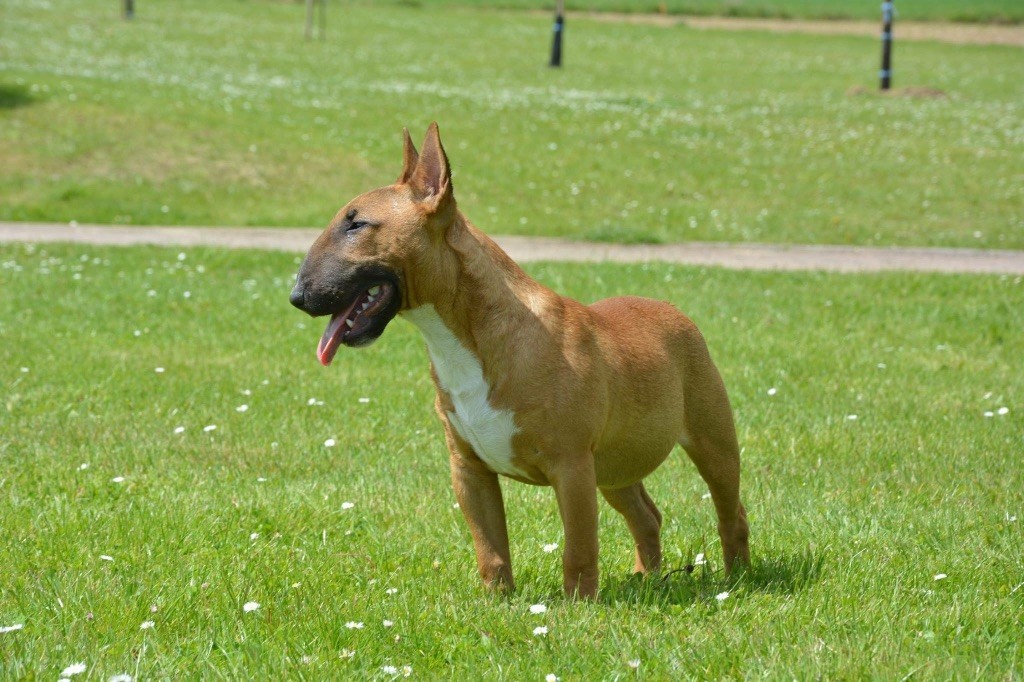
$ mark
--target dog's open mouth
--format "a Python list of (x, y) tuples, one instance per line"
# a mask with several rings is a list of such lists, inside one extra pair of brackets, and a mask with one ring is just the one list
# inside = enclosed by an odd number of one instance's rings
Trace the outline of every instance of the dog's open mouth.
[[(358, 346), (373, 340), (382, 331), (382, 326), (376, 323), (374, 317), (389, 308), (395, 293), (395, 287), (390, 283), (383, 281), (371, 286), (356, 297), (350, 306), (343, 311), (333, 314), (319, 343), (317, 351), (318, 359), (324, 367), (331, 363), (340, 345)], [(391, 320), (384, 320), (385, 324)]]

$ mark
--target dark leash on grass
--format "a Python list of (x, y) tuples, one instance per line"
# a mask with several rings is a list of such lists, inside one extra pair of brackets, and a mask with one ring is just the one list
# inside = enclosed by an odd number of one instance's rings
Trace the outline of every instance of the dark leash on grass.
[(564, 0), (556, 0), (555, 21), (553, 29), (553, 40), (550, 67), (560, 67), (562, 60), (562, 42), (564, 30)]
[(894, 4), (893, 0), (886, 0), (881, 6), (883, 13), (882, 48), (882, 62), (880, 74), (880, 88), (884, 91), (890, 89), (892, 72), (891, 64), (891, 60), (893, 37), (892, 28), (894, 13)]

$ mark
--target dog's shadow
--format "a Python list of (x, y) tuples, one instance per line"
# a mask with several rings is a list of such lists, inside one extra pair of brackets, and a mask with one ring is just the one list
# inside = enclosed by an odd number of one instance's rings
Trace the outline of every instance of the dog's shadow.
[(668, 568), (659, 575), (649, 576), (633, 575), (620, 577), (610, 576), (604, 580), (598, 601), (610, 604), (632, 604), (659, 607), (686, 606), (702, 602), (715, 603), (717, 596), (728, 593), (794, 594), (817, 582), (821, 577), (824, 555), (807, 549), (801, 553), (786, 554), (760, 559), (727, 577), (719, 570), (705, 570), (707, 566)]

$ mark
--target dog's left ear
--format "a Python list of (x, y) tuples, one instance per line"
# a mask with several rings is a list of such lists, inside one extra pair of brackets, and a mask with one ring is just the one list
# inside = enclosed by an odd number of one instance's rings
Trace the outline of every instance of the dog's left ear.
[(395, 184), (404, 184), (409, 182), (418, 164), (419, 156), (409, 133), (408, 128), (403, 128), (403, 169)]
[(410, 178), (409, 183), (418, 200), (427, 206), (432, 213), (439, 213), (448, 207), (453, 197), (450, 168), (446, 154), (441, 143), (437, 123), (433, 122), (428, 129), (416, 167)]

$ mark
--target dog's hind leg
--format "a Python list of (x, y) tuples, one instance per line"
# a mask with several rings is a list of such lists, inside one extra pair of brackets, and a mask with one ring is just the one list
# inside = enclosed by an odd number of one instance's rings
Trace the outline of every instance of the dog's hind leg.
[(645, 489), (641, 481), (623, 488), (613, 489), (600, 488), (601, 492), (610, 505), (624, 517), (635, 544), (636, 550), (635, 573), (648, 573), (660, 570), (662, 556), (660, 542), (661, 514)]
[(689, 385), (701, 386), (700, 395), (685, 396), (687, 433), (682, 436), (679, 441), (697, 467), (700, 474), (708, 486), (716, 509), (726, 571), (730, 572), (737, 563), (749, 564), (748, 529), (745, 509), (740, 499), (740, 454), (732, 414), (725, 388), (716, 368), (709, 362), (701, 368), (703, 375)]

